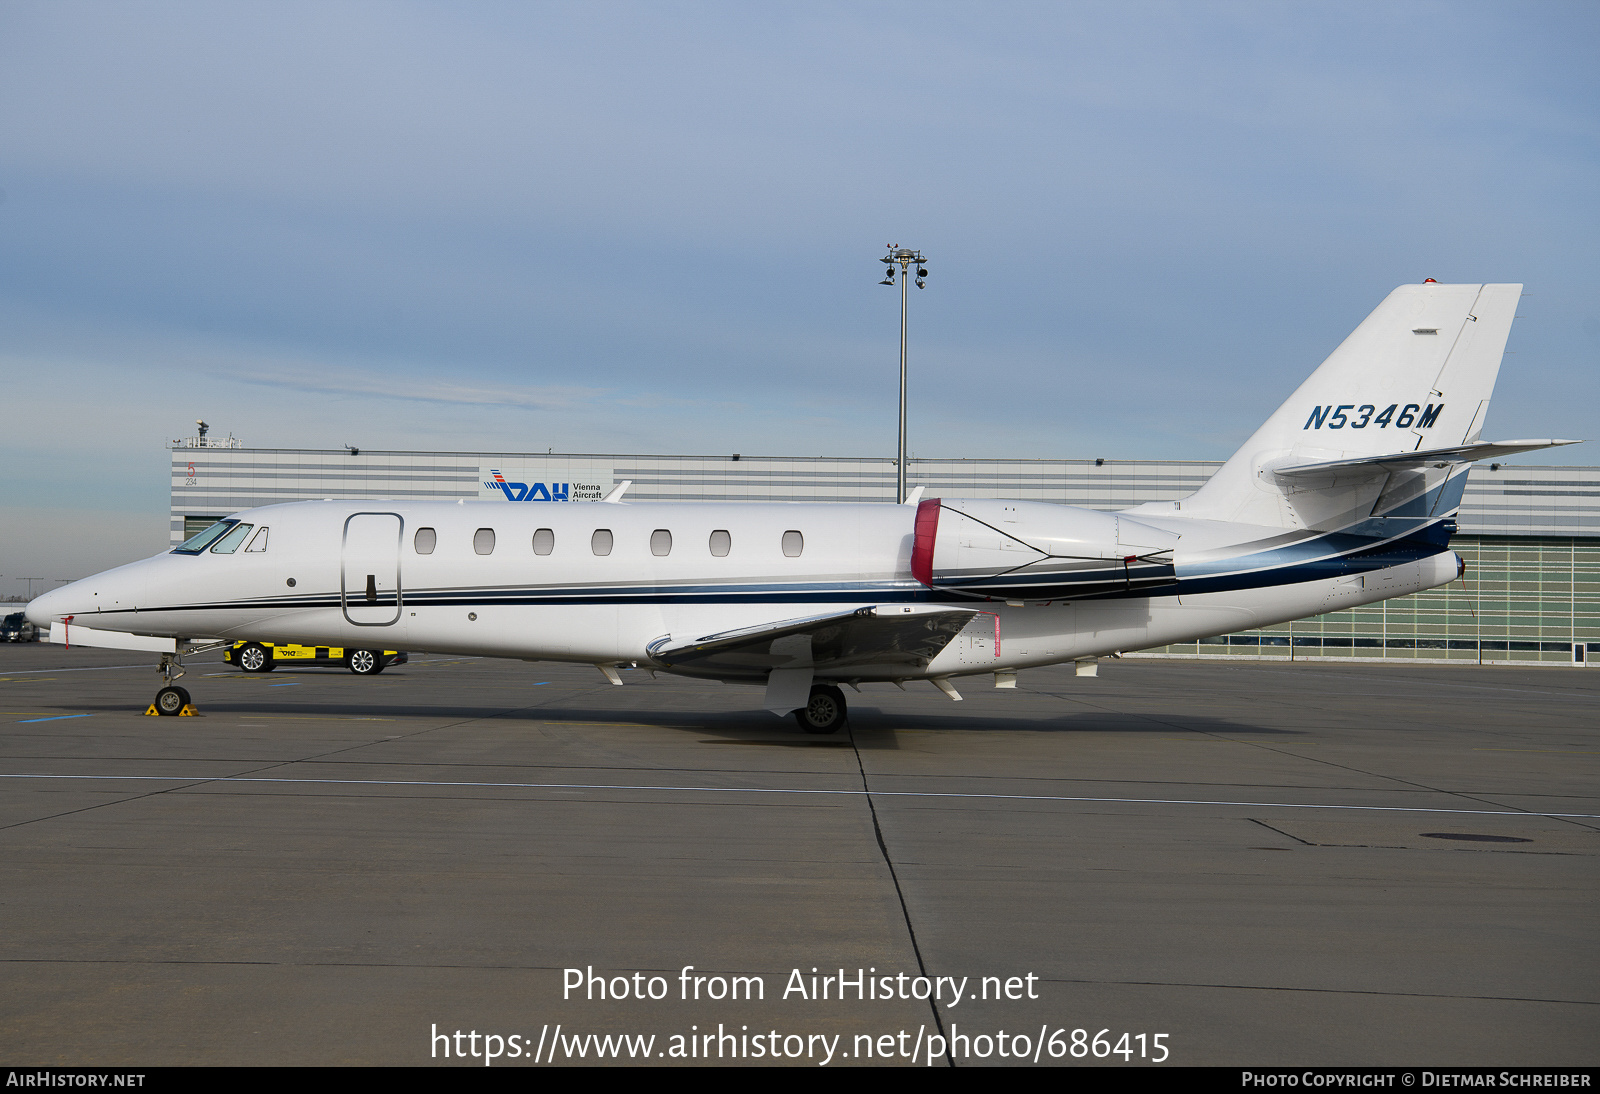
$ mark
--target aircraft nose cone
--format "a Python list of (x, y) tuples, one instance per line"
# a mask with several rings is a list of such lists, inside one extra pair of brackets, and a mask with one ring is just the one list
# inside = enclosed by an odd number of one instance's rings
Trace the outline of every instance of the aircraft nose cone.
[(47, 626), (51, 623), (61, 621), (65, 613), (63, 591), (58, 589), (42, 594), (30, 602), (25, 609), (26, 619), (40, 626)]

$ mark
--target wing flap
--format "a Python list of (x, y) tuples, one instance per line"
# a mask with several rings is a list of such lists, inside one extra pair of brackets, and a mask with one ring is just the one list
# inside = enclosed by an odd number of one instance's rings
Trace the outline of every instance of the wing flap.
[(685, 643), (669, 635), (649, 645), (648, 652), (656, 663), (675, 672), (729, 679), (765, 680), (773, 670), (809, 668), (820, 676), (849, 676), (853, 670), (920, 672), (978, 613), (978, 609), (915, 605), (881, 605), (826, 615), (781, 621), (709, 635)]

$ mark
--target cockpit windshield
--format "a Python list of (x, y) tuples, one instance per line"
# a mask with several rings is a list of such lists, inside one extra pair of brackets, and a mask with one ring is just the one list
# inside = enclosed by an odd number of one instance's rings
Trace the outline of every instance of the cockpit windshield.
[(211, 547), (212, 553), (223, 554), (233, 554), (245, 540), (254, 526), (250, 524), (240, 523), (235, 525)]
[(174, 549), (172, 553), (199, 554), (239, 523), (233, 520), (223, 520), (209, 526)]

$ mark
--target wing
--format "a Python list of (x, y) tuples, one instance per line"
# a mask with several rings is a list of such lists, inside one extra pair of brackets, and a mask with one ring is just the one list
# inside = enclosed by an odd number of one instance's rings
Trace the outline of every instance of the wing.
[(689, 675), (764, 681), (773, 669), (812, 669), (816, 676), (844, 678), (920, 672), (977, 613), (979, 609), (914, 605), (866, 606), (849, 612), (781, 621), (706, 636), (684, 643), (669, 635), (649, 645), (649, 655), (662, 668)]

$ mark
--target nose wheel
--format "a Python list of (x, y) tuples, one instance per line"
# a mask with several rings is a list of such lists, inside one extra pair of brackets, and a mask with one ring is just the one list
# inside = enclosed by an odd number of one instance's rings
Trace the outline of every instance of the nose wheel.
[(173, 682), (184, 674), (178, 654), (163, 654), (159, 670), (166, 683), (158, 692), (153, 702), (147, 710), (145, 715), (174, 716), (195, 716), (197, 712), (192, 704), (190, 693)]
[(159, 691), (151, 708), (157, 714), (163, 716), (179, 716), (186, 708), (192, 711), (191, 698), (186, 689), (176, 686), (166, 686)]

